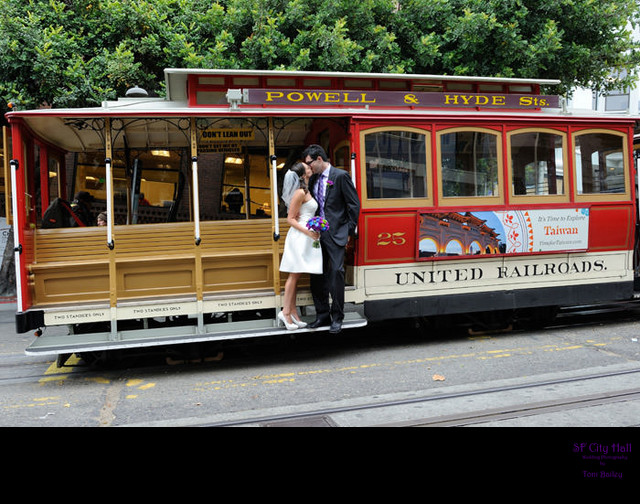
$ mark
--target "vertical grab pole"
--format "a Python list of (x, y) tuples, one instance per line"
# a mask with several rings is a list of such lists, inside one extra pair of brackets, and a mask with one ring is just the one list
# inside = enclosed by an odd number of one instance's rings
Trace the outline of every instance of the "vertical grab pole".
[(113, 216), (112, 193), (112, 167), (111, 156), (105, 158), (105, 175), (107, 190), (107, 246), (109, 250), (109, 269), (110, 313), (110, 324), (111, 326), (110, 337), (112, 341), (118, 340), (117, 325), (117, 315), (116, 311), (117, 299), (117, 289), (116, 272), (115, 255), (113, 235)]
[(200, 214), (199, 195), (198, 172), (197, 143), (196, 121), (194, 117), (192, 117), (190, 123), (191, 156), (192, 164), (192, 183), (193, 191), (194, 213), (194, 233), (196, 246), (200, 245), (201, 241), (200, 226)]
[[(357, 190), (356, 181), (356, 163), (355, 165), (356, 154), (352, 152), (351, 155), (351, 176), (354, 186)], [(357, 224), (355, 230), (357, 234)]]
[(110, 250), (114, 250), (113, 229), (113, 223), (112, 186), (112, 167), (111, 158), (107, 157), (105, 160), (105, 166), (106, 172), (105, 176), (106, 182), (107, 216), (107, 245)]
[(278, 241), (280, 236), (279, 226), (278, 209), (278, 204), (277, 177), (277, 158), (275, 155), (271, 155), (272, 173), (272, 180), (274, 180), (272, 195), (272, 211), (275, 216), (274, 223), (274, 241)]
[(111, 124), (110, 117), (105, 118), (105, 171), (106, 193), (107, 229), (107, 246), (109, 250), (109, 265), (110, 317), (110, 339), (114, 341), (118, 340), (117, 321), (117, 285), (115, 248), (113, 234), (114, 213), (113, 200), (113, 182), (112, 159), (112, 145)]
[[(350, 166), (351, 170), (351, 176), (354, 186), (357, 191), (356, 178), (356, 165), (355, 161), (356, 159), (356, 155), (353, 151), (351, 154)], [(353, 267), (353, 281), (356, 286), (358, 285), (358, 268)], [(355, 232), (357, 237), (358, 227), (356, 222)], [(355, 250), (354, 253), (355, 256)], [(355, 243), (354, 246), (355, 248)]]
[(191, 118), (190, 126), (190, 130), (192, 170), (192, 183), (193, 191), (194, 213), (194, 229), (195, 243), (197, 247), (201, 243), (200, 224), (199, 186), (198, 181), (198, 174), (197, 141), (196, 122), (195, 118)]
[(279, 254), (280, 250), (279, 239), (280, 237), (278, 203), (277, 164), (277, 157), (275, 154), (275, 144), (273, 126), (273, 120), (270, 116), (268, 126), (268, 136), (269, 160), (271, 164), (271, 171), (272, 213), (272, 229), (273, 233), (272, 250), (273, 286), (275, 297), (275, 303), (276, 313), (279, 312), (282, 305), (280, 293), (280, 280), (279, 265), (280, 261)]
[(356, 155), (355, 153), (351, 153), (351, 160), (350, 164), (351, 170), (351, 176), (354, 186), (356, 186), (356, 175), (355, 173), (356, 167), (355, 163)]
[(274, 224), (273, 231), (274, 241), (278, 241), (280, 236), (279, 231), (278, 204), (277, 175), (277, 157), (275, 154), (275, 144), (273, 126), (273, 120), (270, 116), (268, 126), (268, 138), (269, 146), (268, 144), (271, 167), (271, 180), (272, 202), (272, 216)]
[(107, 245), (110, 250), (114, 250), (113, 231), (113, 219), (114, 215), (113, 202), (113, 188), (112, 165), (112, 149), (111, 126), (110, 118), (105, 118), (105, 170), (106, 191), (107, 229)]
[(16, 273), (15, 277), (16, 282), (17, 304), (17, 312), (24, 312), (23, 304), (22, 287), (21, 258), (22, 247), (20, 242), (18, 225), (19, 227), (17, 195), (17, 171), (19, 168), (19, 163), (15, 158), (10, 161), (11, 169), (12, 208), (13, 222), (14, 250), (15, 265)]
[(200, 213), (199, 198), (198, 173), (198, 169), (197, 156), (192, 156), (192, 178), (193, 190), (194, 212), (194, 226), (195, 244), (198, 245), (201, 243), (200, 223), (200, 218), (199, 211)]
[(198, 160), (196, 119), (192, 117), (190, 124), (191, 155), (192, 165), (192, 179), (194, 210), (194, 238), (195, 248), (194, 252), (195, 270), (196, 297), (197, 315), (197, 330), (200, 335), (205, 332), (204, 325), (203, 280), (202, 257), (200, 246), (201, 242), (200, 215), (198, 169)]

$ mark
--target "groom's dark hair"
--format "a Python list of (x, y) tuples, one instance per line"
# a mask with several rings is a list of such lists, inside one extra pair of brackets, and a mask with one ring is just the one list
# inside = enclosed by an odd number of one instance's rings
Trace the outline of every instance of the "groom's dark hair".
[(323, 147), (319, 145), (315, 144), (310, 144), (304, 151), (302, 155), (302, 159), (305, 160), (307, 156), (308, 156), (315, 160), (319, 155), (323, 161), (329, 161), (328, 157)]

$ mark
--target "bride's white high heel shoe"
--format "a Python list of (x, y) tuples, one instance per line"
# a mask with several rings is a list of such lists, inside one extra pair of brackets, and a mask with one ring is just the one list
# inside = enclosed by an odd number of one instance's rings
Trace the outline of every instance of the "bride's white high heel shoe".
[(291, 318), (294, 323), (295, 324), (296, 324), (298, 328), (305, 328), (307, 325), (307, 323), (302, 321), (297, 318), (297, 314), (295, 315), (291, 314)]
[(296, 330), (299, 328), (297, 324), (293, 323), (292, 324), (288, 323), (285, 317), (283, 312), (282, 311), (278, 313), (278, 326), (280, 326), (280, 322), (282, 322), (288, 331), (289, 330)]

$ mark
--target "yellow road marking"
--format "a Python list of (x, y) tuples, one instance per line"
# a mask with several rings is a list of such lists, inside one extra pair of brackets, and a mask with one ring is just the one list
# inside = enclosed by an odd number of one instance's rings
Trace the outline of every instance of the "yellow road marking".
[(59, 367), (58, 368), (57, 363), (55, 360), (44, 373), (45, 375), (60, 374), (67, 374), (71, 372), (70, 366), (77, 365), (81, 360), (74, 354), (68, 358), (66, 362), (67, 366)]
[[(594, 346), (603, 347), (610, 343), (603, 342), (598, 344), (591, 340), (584, 344), (557, 344), (526, 347), (504, 348), (493, 350), (446, 355), (432, 356), (387, 363), (371, 363), (332, 369), (325, 368), (312, 370), (279, 373), (271, 375), (261, 375), (255, 376), (246, 382), (235, 382), (231, 380), (218, 380), (207, 382), (199, 382), (194, 385), (195, 390), (203, 391), (212, 390), (216, 391), (236, 388), (253, 387), (263, 385), (275, 385), (283, 383), (293, 383), (298, 379), (304, 377), (330, 373), (354, 373), (368, 369), (377, 368), (413, 365), (436, 363), (445, 361), (473, 359), (482, 360), (505, 358), (532, 354), (536, 352), (555, 352), (585, 349)], [(621, 339), (618, 337), (613, 337), (610, 342)], [(471, 341), (479, 338), (470, 338)], [(490, 338), (484, 337), (485, 340)]]

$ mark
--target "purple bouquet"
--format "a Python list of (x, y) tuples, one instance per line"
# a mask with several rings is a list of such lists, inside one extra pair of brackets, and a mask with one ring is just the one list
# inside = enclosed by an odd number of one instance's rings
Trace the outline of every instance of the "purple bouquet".
[[(320, 233), (329, 229), (329, 224), (327, 220), (322, 218), (318, 216), (315, 216), (308, 220), (305, 226), (310, 230)], [(320, 247), (319, 240), (314, 240), (313, 245), (314, 249)]]

